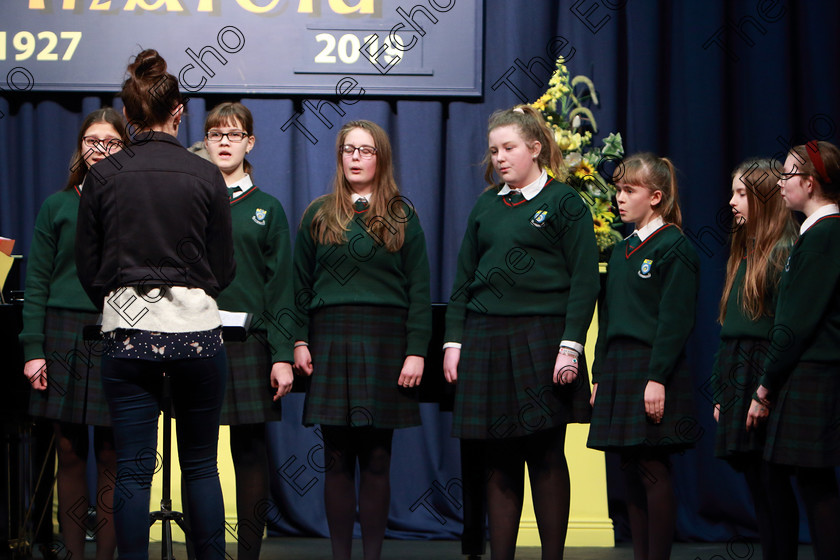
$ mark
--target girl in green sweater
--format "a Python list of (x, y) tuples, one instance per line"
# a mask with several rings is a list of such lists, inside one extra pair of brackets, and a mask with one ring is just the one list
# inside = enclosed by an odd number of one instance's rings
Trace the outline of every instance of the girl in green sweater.
[(357, 459), (360, 472), (359, 511), (365, 560), (380, 559), (390, 501), (390, 460), (393, 429), (420, 425), (416, 388), (421, 381), (431, 330), (429, 271), (424, 234), (414, 209), (400, 193), (393, 176), (390, 142), (384, 130), (373, 122), (360, 120), (347, 123), (338, 133), (333, 192), (315, 200), (304, 213), (294, 248), (295, 301), (300, 307), (302, 322), (294, 348), (296, 370), (310, 377), (303, 413), (304, 424), (321, 424), (325, 443), (325, 504), (334, 560), (350, 559), (356, 505), (355, 476)]
[(73, 513), (87, 510), (88, 498), (86, 468), (88, 453), (88, 425), (94, 425), (93, 442), (98, 469), (97, 512), (97, 560), (111, 560), (116, 548), (112, 505), (116, 471), (116, 460), (110, 416), (101, 385), (100, 364), (101, 348), (97, 350), (83, 341), (83, 327), (97, 324), (98, 313), (86, 295), (78, 279), (74, 254), (77, 216), (82, 184), (90, 167), (107, 156), (120, 150), (126, 140), (124, 123), (121, 115), (109, 106), (88, 114), (80, 129), (71, 163), (71, 172), (65, 189), (48, 197), (37, 216), (27, 270), (23, 329), (19, 337), (25, 356), (24, 372), (34, 389), (30, 399), (30, 414), (53, 421), (57, 454), (58, 513), (66, 548), (74, 558), (84, 558), (85, 527)]
[(205, 121), (205, 146), (211, 161), (219, 167), (229, 190), (235, 255), (237, 267), (235, 280), (216, 298), (220, 309), (231, 312), (247, 312), (253, 315), (249, 336), (245, 341), (226, 341), (228, 372), (220, 424), (230, 426), (230, 447), (236, 476), (237, 536), (238, 559), (257, 560), (266, 521), (261, 505), (269, 496), (269, 465), (266, 444), (266, 421), (281, 421), (280, 398), (290, 391), (292, 383), (292, 340), (282, 328), (283, 317), (293, 311), (291, 272), (291, 243), (286, 215), (279, 200), (255, 187), (251, 177), (252, 166), (245, 156), (254, 148), (255, 142), (253, 117), (249, 109), (240, 103), (225, 102), (211, 110)]
[[(524, 467), (527, 462), (543, 558), (563, 558), (570, 506), (570, 478), (564, 452), (566, 424), (589, 421), (589, 386), (582, 349), (599, 290), (598, 257), (590, 211), (576, 192), (561, 181), (567, 176), (560, 151), (541, 115), (529, 105), (495, 112), (489, 121), (486, 178), (490, 185), (478, 199), (469, 217), (459, 255), (456, 276), (446, 315), (444, 370), (447, 381), (458, 384), (453, 417), (453, 436), (476, 441), (487, 451), (487, 498), (492, 560), (513, 559), (524, 493)], [(503, 180), (495, 185), (494, 173)]]
[[(747, 432), (744, 419), (752, 401), (751, 396), (768, 351), (780, 276), (797, 235), (795, 223), (779, 192), (771, 160), (746, 160), (732, 174), (732, 196), (730, 202), (734, 222), (724, 290), (720, 303), (721, 340), (713, 371), (714, 415), (718, 423), (715, 454), (743, 474), (753, 499), (764, 560), (793, 560), (797, 557), (799, 515), (789, 476), (774, 471), (762, 458), (765, 436), (764, 429)], [(772, 501), (788, 504), (783, 508), (771, 508)]]
[[(840, 149), (827, 142), (812, 142), (792, 148), (787, 157), (778, 183), (787, 207), (807, 216), (800, 228), (800, 236), (785, 264), (781, 278), (769, 353), (764, 362), (764, 370), (747, 417), (747, 430), (757, 428), (769, 416), (764, 457), (776, 469), (795, 476), (806, 509), (817, 560), (836, 558), (840, 545), (840, 495), (835, 470), (840, 464), (840, 316), (840, 162)], [(776, 514), (790, 505), (778, 499), (770, 504)]]
[(696, 433), (689, 420), (694, 417), (691, 376), (683, 350), (695, 321), (699, 261), (694, 250), (680, 229), (681, 219), (675, 170), (670, 160), (646, 152), (627, 157), (614, 173), (620, 217), (624, 223), (635, 223), (636, 231), (614, 247), (609, 264), (606, 292), (600, 314), (599, 333), (593, 370), (592, 416), (588, 447), (619, 453), (628, 491), (628, 509), (635, 559), (640, 560), (666, 560), (670, 555), (676, 519), (676, 502), (673, 490), (670, 455), (694, 445)]

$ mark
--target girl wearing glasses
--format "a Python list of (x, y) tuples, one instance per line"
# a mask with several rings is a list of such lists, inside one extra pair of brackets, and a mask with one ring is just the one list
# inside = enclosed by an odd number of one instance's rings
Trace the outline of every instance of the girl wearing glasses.
[[(763, 420), (768, 419), (764, 457), (775, 469), (794, 475), (805, 505), (817, 560), (835, 558), (840, 547), (840, 498), (835, 470), (840, 463), (840, 360), (840, 246), (837, 241), (840, 237), (840, 149), (827, 142), (814, 141), (791, 148), (778, 183), (788, 208), (804, 213), (806, 218), (800, 228), (800, 236), (786, 262), (782, 273), (768, 356), (764, 363), (764, 371), (747, 415), (747, 430), (758, 428)], [(771, 494), (769, 498), (775, 514), (780, 515), (784, 509), (794, 508), (791, 495)]]
[(52, 420), (58, 457), (57, 481), (59, 506), (58, 511), (66, 550), (76, 558), (84, 558), (85, 528), (70, 512), (86, 511), (88, 498), (86, 468), (88, 453), (88, 425), (94, 425), (93, 440), (98, 473), (97, 533), (97, 560), (112, 559), (116, 548), (111, 492), (116, 465), (113, 436), (106, 402), (101, 388), (99, 355), (83, 342), (83, 327), (97, 324), (98, 313), (86, 296), (77, 276), (74, 254), (77, 217), (82, 185), (90, 167), (121, 148), (125, 139), (125, 125), (121, 115), (109, 106), (88, 114), (80, 129), (71, 163), (71, 171), (65, 188), (46, 199), (37, 217), (27, 266), (26, 295), (23, 311), (23, 329), (19, 337), (25, 354), (24, 372), (35, 391), (30, 398), (30, 414)]
[(431, 332), (429, 270), (424, 234), (413, 207), (401, 197), (393, 176), (391, 146), (384, 129), (369, 121), (348, 122), (339, 132), (336, 147), (336, 169), (332, 192), (315, 200), (304, 213), (295, 244), (295, 295), (303, 316), (294, 350), (296, 370), (310, 377), (304, 409), (304, 424), (321, 424), (325, 443), (325, 504), (334, 560), (349, 560), (356, 508), (355, 475), (357, 459), (360, 471), (359, 511), (365, 560), (380, 559), (390, 500), (389, 470), (393, 429), (420, 425), (416, 392), (423, 373), (425, 355)]
[(670, 556), (677, 514), (677, 505), (674, 490), (670, 455), (695, 445), (694, 432), (683, 428), (686, 419), (694, 417), (691, 377), (684, 349), (694, 325), (698, 287), (699, 258), (682, 232), (676, 172), (671, 161), (648, 152), (626, 157), (614, 173), (620, 217), (624, 223), (633, 223), (636, 229), (628, 238), (616, 245), (610, 257), (606, 291), (600, 313), (599, 333), (593, 370), (592, 418), (587, 445), (592, 448), (613, 452), (620, 456), (628, 497), (628, 511), (635, 558), (639, 560), (667, 560)]
[[(444, 370), (447, 381), (458, 384), (453, 419), (453, 436), (485, 442), (488, 473), (487, 498), (492, 560), (513, 559), (524, 492), (524, 467), (527, 462), (544, 558), (563, 558), (570, 504), (570, 478), (564, 452), (566, 424), (589, 421), (589, 389), (583, 349), (599, 289), (598, 254), (589, 210), (576, 192), (561, 180), (567, 176), (562, 157), (553, 135), (538, 112), (528, 105), (495, 112), (489, 119), (485, 178), (489, 185), (472, 209), (460, 251), (455, 282), (446, 315)], [(504, 183), (494, 182), (494, 171)]]
[[(714, 415), (718, 423), (715, 455), (724, 459), (737, 471), (743, 473), (753, 499), (764, 560), (787, 560), (796, 558), (798, 545), (798, 511), (789, 477), (772, 471), (762, 459), (765, 437), (764, 429), (747, 432), (744, 419), (752, 401), (751, 394), (761, 374), (761, 367), (767, 354), (778, 290), (779, 279), (797, 235), (795, 223), (779, 192), (771, 160), (748, 160), (736, 168), (732, 175), (732, 196), (730, 200), (734, 222), (724, 290), (720, 303), (721, 340), (713, 372), (715, 403)], [(790, 507), (783, 510), (773, 510), (770, 506), (771, 495), (780, 500), (784, 497)]]
[(280, 323), (293, 312), (292, 284), (288, 273), (291, 269), (291, 243), (286, 215), (279, 200), (255, 187), (251, 177), (252, 167), (245, 156), (254, 148), (253, 117), (249, 109), (240, 103), (227, 102), (217, 106), (208, 115), (205, 122), (205, 146), (211, 161), (218, 166), (228, 187), (232, 219), (234, 250), (237, 260), (237, 273), (233, 282), (216, 298), (220, 309), (233, 312), (247, 312), (253, 315), (250, 336), (243, 342), (225, 341), (228, 363), (227, 386), (221, 416), (221, 425), (230, 425), (230, 444), (236, 478), (236, 502), (238, 517), (238, 558), (255, 560), (259, 557), (262, 533), (266, 522), (259, 503), (269, 498), (268, 459), (266, 448), (266, 421), (281, 421), (280, 398), (290, 391), (293, 379), (291, 364), (293, 360), (291, 336), (283, 336)]
[(216, 296), (231, 283), (235, 273), (229, 199), (223, 177), (216, 166), (188, 152), (176, 139), (184, 107), (176, 78), (166, 71), (166, 63), (155, 50), (142, 50), (129, 65), (120, 95), (136, 136), (131, 148), (115, 155), (115, 164), (102, 170), (100, 180), (86, 179), (80, 204), (76, 240), (76, 264), (82, 286), (103, 315), (102, 332), (111, 343), (102, 359), (103, 386), (113, 421), (117, 458), (117, 482), (114, 494), (117, 538), (120, 560), (148, 559), (150, 488), (153, 474), (159, 464), (155, 453), (164, 374), (171, 380), (172, 405), (178, 419), (176, 426), (180, 467), (188, 500), (190, 535), (199, 560), (224, 558), (224, 507), (216, 462), (219, 418), (226, 378), (226, 360)]

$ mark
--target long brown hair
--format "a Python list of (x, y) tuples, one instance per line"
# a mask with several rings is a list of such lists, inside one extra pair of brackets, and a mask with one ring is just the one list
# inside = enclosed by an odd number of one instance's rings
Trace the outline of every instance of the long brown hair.
[(355, 217), (355, 210), (351, 200), (352, 189), (344, 174), (343, 165), (343, 156), (340, 149), (350, 131), (357, 128), (367, 131), (374, 139), (376, 165), (369, 209), (366, 213), (365, 223), (371, 234), (384, 245), (387, 251), (396, 252), (402, 247), (405, 235), (405, 225), (413, 211), (401, 202), (400, 193), (393, 175), (392, 150), (387, 134), (379, 125), (367, 120), (355, 120), (347, 123), (341, 128), (337, 137), (335, 149), (336, 159), (336, 172), (334, 176), (332, 193), (320, 197), (311, 204), (324, 201), (313, 217), (311, 228), (312, 237), (320, 244), (343, 244), (347, 242), (348, 223)]
[(741, 181), (746, 188), (748, 214), (746, 223), (733, 228), (729, 258), (727, 262), (725, 285), (719, 307), (719, 323), (723, 323), (726, 317), (726, 307), (740, 263), (746, 257), (746, 271), (739, 295), (741, 311), (754, 322), (763, 316), (772, 316), (774, 311), (767, 306), (766, 294), (777, 285), (787, 257), (797, 236), (797, 229), (791, 213), (781, 197), (772, 165), (774, 161), (767, 159), (751, 159), (740, 164), (733, 172), (732, 179)]
[[(250, 136), (254, 136), (254, 131), (253, 116), (249, 109), (239, 102), (224, 102), (213, 108), (208, 114), (205, 121), (204, 128), (205, 135), (211, 128), (224, 126), (228, 126), (232, 127), (239, 126)], [(247, 159), (244, 159), (243, 164), (244, 172), (250, 175), (252, 173), (253, 167)]]
[(83, 154), (81, 145), (86, 131), (93, 125), (99, 123), (106, 123), (111, 125), (119, 135), (123, 143), (127, 143), (128, 139), (126, 134), (125, 125), (122, 115), (114, 109), (106, 106), (96, 110), (87, 115), (80, 128), (77, 137), (74, 151), (70, 161), (70, 171), (67, 182), (63, 190), (70, 190), (83, 183), (88, 171), (88, 167), (83, 159)]
[[(564, 163), (562, 154), (551, 129), (547, 125), (540, 112), (529, 105), (521, 105), (516, 107), (494, 112), (489, 119), (487, 132), (489, 137), (490, 132), (499, 127), (513, 125), (517, 127), (521, 136), (531, 148), (536, 140), (541, 144), (541, 151), (536, 160), (540, 168), (549, 170), (558, 181), (565, 181), (569, 174)], [(491, 154), (488, 149), (483, 162), (485, 166), (485, 180), (491, 187), (497, 184), (495, 169), (492, 164)]]
[(662, 197), (656, 209), (656, 214), (662, 216), (665, 222), (674, 224), (681, 228), (681, 213), (679, 205), (679, 195), (676, 176), (676, 170), (671, 160), (665, 157), (661, 157), (649, 152), (644, 152), (631, 155), (623, 159), (613, 172), (613, 182), (645, 188), (652, 192), (657, 190), (662, 193)]
[(128, 66), (126, 71), (128, 75), (122, 86), (120, 94), (125, 106), (125, 113), (133, 128), (145, 129), (165, 123), (171, 116), (174, 109), (184, 101), (178, 89), (178, 81), (174, 76), (166, 71), (167, 63), (155, 49), (147, 49), (140, 52)]

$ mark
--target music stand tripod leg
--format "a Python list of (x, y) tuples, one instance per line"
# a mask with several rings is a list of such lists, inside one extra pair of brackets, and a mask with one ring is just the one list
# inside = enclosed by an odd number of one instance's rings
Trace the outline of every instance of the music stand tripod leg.
[(182, 512), (172, 511), (171, 492), (171, 412), (172, 406), (170, 377), (164, 374), (161, 404), (163, 416), (162, 490), (162, 494), (159, 511), (150, 513), (150, 527), (159, 519), (162, 523), (161, 556), (162, 560), (174, 560), (172, 541), (171, 521), (175, 521), (184, 532), (187, 539), (189, 539), (189, 532), (184, 521)]

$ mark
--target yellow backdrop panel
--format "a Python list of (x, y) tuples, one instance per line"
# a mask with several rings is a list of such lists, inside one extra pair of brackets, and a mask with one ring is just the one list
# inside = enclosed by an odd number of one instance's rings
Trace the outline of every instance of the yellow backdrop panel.
[[(614, 538), (613, 525), (608, 513), (605, 460), (603, 452), (586, 448), (586, 443), (589, 431), (589, 424), (573, 424), (568, 426), (565, 448), (571, 479), (571, 510), (566, 542), (567, 546), (606, 547), (614, 547)], [(525, 494), (518, 541), (518, 546), (540, 546), (540, 541), (531, 496), (531, 491), (528, 477), (526, 472), (525, 485)], [(587, 335), (586, 354), (590, 371), (594, 355), (594, 349), (598, 332), (597, 311)]]

